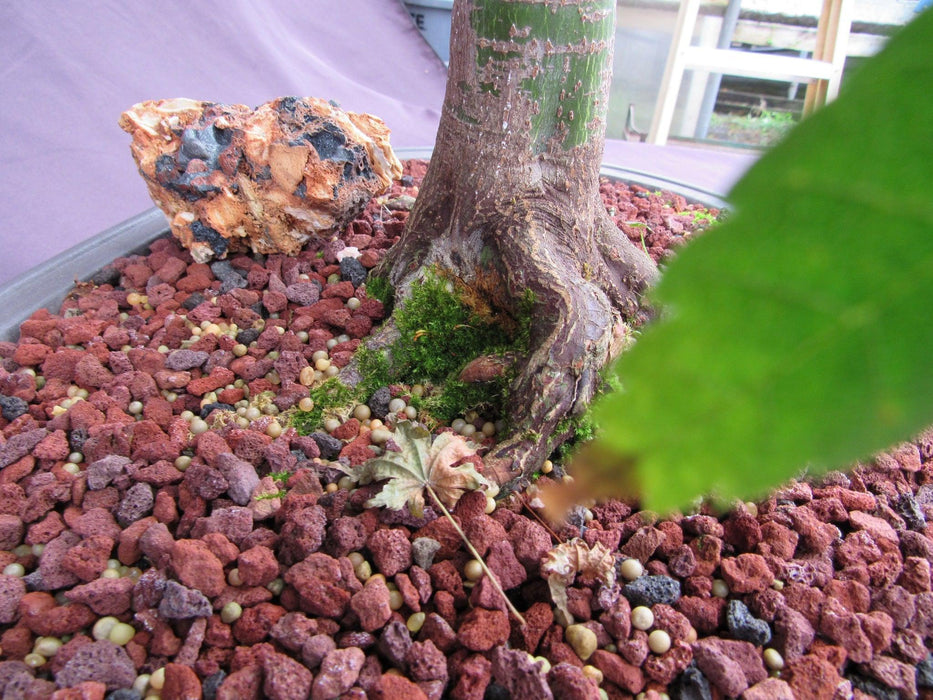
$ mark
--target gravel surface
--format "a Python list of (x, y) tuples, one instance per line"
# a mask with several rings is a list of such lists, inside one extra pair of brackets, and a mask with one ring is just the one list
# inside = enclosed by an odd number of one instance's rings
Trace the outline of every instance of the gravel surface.
[[(522, 627), (477, 570), (452, 526), (428, 507), (423, 517), (363, 505), (380, 487), (349, 488), (333, 461), (356, 465), (373, 455), (374, 416), (406, 389), (384, 388), (360, 416), (303, 437), (288, 425), (288, 414), (330, 370), (344, 366), (386, 312), (360, 285), (397, 238), (425, 167), (414, 161), (386, 199), (372, 203), (335, 243), (306, 249), (298, 257), (241, 255), (211, 265), (197, 264), (168, 237), (155, 241), (147, 255), (120, 258), (70, 295), (57, 315), (40, 310), (22, 325), (19, 343), (0, 343), (0, 692), (3, 698), (419, 698), (662, 698), (933, 698), (931, 562), (933, 558), (933, 431), (845, 474), (833, 472), (818, 482), (792, 482), (759, 504), (743, 504), (721, 518), (705, 512), (663, 520), (613, 499), (578, 511), (555, 533), (544, 526), (522, 497), (503, 500), (492, 511), (483, 492), (468, 493), (453, 514), (527, 620)], [(659, 260), (695, 232), (704, 211), (673, 195), (607, 182), (601, 191), (621, 228)], [(590, 553), (609, 551), (609, 570), (572, 572), (563, 611), (555, 604), (541, 565), (560, 542), (574, 544), (578, 564)]]

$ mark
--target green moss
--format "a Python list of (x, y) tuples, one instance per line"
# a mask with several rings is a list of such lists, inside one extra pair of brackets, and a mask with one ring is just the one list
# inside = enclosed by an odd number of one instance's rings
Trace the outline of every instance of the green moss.
[(325, 411), (346, 407), (358, 398), (358, 392), (348, 387), (336, 378), (331, 378), (311, 390), (309, 396), (313, 403), (313, 408), (308, 411), (299, 410), (293, 413), (290, 422), (300, 435), (307, 435), (320, 429)]
[(387, 313), (391, 313), (391, 310), (394, 304), (394, 289), (387, 278), (370, 275), (366, 282), (366, 292), (369, 297), (376, 299), (383, 303)]
[[(380, 387), (390, 384), (423, 384), (438, 387), (423, 397), (412, 397), (412, 406), (439, 422), (447, 423), (471, 409), (480, 410), (490, 418), (501, 415), (511, 377), (504, 377), (484, 384), (465, 384), (456, 378), (467, 363), (482, 355), (526, 352), (530, 342), (532, 310), (536, 297), (527, 290), (519, 300), (517, 318), (507, 318), (503, 326), (475, 312), (463, 300), (453, 284), (434, 274), (428, 274), (422, 282), (414, 286), (410, 295), (395, 312), (394, 319), (399, 332), (399, 338), (384, 351), (361, 348), (356, 355), (361, 377), (360, 394), (367, 397)], [(382, 281), (377, 282), (375, 292), (369, 285), (380, 278), (368, 282), (367, 292), (372, 296), (380, 292)]]
[(362, 379), (358, 387), (361, 396), (368, 398), (376, 390), (398, 380), (393, 375), (392, 368), (388, 356), (384, 351), (371, 349), (361, 345), (355, 355), (360, 375)]
[(468, 384), (455, 379), (449, 379), (444, 385), (442, 391), (425, 397), (412, 397), (412, 405), (420, 411), (425, 411), (440, 423), (448, 423), (468, 411), (474, 409), (482, 412), (489, 418), (500, 415), (509, 383), (502, 378), (496, 381), (485, 384)]
[(469, 361), (497, 346), (507, 344), (509, 340), (500, 327), (485, 321), (472, 312), (455, 293), (453, 285), (433, 275), (429, 275), (421, 284), (413, 288), (411, 295), (395, 313), (396, 324), (401, 334), (391, 350), (395, 371), (410, 382), (443, 381)]

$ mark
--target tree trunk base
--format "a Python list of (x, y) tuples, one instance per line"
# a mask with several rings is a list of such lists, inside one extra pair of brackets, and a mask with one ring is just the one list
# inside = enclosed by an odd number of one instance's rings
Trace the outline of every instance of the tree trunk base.
[(452, 196), (430, 188), (431, 169), (401, 241), (392, 249), (376, 274), (387, 276), (398, 291), (398, 304), (403, 304), (408, 288), (431, 270), (450, 277), (466, 295), (466, 301), (490, 314), (506, 328), (517, 319), (520, 299), (532, 299), (530, 344), (527, 354), (516, 359), (505, 407), (509, 435), (484, 458), (497, 481), (504, 483), (532, 475), (552, 452), (575, 433), (572, 418), (582, 415), (600, 385), (600, 369), (624, 347), (632, 326), (640, 323), (647, 314), (640, 306), (640, 295), (658, 274), (654, 263), (615, 226), (602, 206), (597, 187), (591, 196), (579, 197), (579, 192), (542, 191), (541, 183), (520, 195), (485, 199), (469, 188)]

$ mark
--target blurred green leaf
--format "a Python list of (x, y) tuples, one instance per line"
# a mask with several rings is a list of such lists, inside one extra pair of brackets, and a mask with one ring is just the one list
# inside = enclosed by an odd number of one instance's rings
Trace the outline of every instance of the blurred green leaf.
[(813, 472), (842, 467), (911, 436), (933, 422), (933, 51), (933, 12), (926, 12), (904, 29), (847, 81), (838, 100), (804, 121), (749, 171), (730, 196), (736, 211), (728, 221), (679, 252), (653, 294), (662, 316), (615, 368), (625, 390), (606, 397), (595, 409), (602, 431), (600, 447), (614, 456), (595, 468), (600, 487), (618, 492), (629, 483), (616, 476), (614, 463), (634, 464), (636, 484), (645, 507), (664, 512), (710, 492), (723, 499), (757, 496), (806, 468)]

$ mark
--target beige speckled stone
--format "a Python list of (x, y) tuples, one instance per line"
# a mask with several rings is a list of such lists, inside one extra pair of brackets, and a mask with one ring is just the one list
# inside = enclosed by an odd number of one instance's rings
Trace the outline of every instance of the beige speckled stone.
[(185, 99), (156, 100), (139, 103), (122, 114), (119, 125), (133, 137), (131, 150), (152, 197), (168, 218), (173, 233), (199, 263), (238, 251), (295, 254), (312, 238), (328, 240), (359, 213), (371, 197), (385, 191), (401, 174), (401, 165), (389, 145), (389, 129), (375, 116), (345, 112), (324, 99), (284, 97), (251, 109), (243, 105), (224, 105)]

